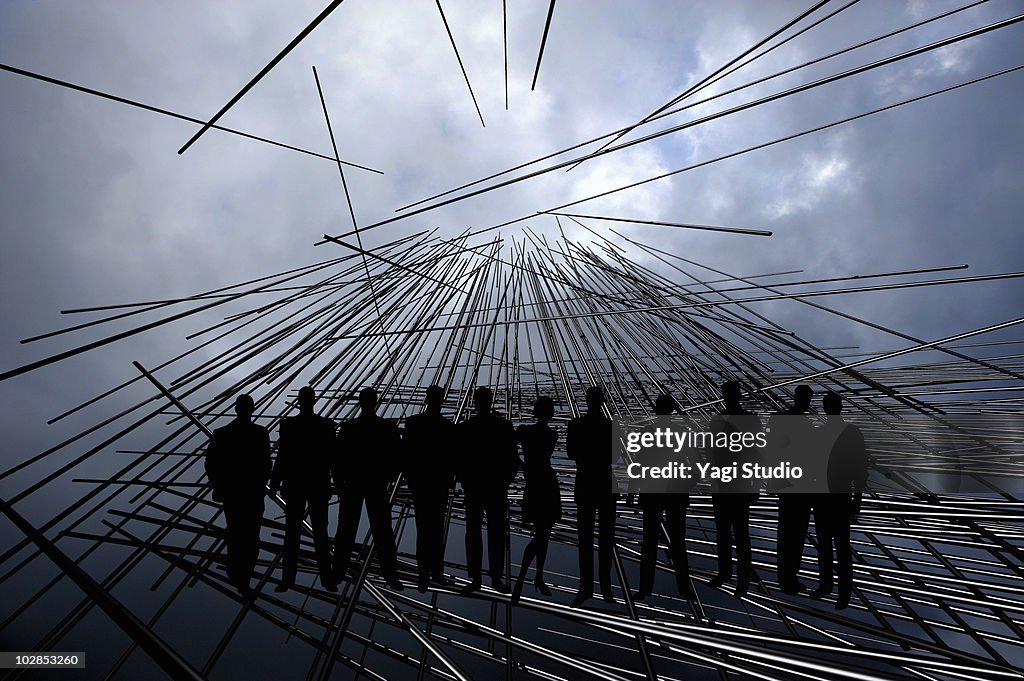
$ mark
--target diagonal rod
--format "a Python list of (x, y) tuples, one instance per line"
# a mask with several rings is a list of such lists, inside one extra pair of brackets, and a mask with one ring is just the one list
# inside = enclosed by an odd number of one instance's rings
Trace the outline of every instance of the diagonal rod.
[(531, 91), (535, 89), (548, 36), (556, 0), (551, 0), (549, 6), (539, 50), (534, 74), (531, 86)]
[(448, 36), (473, 103), (481, 123), (483, 127), (486, 127), (480, 108), (474, 93), (455, 40), (446, 17), (443, 10), (440, 0), (435, 0), (438, 9)]

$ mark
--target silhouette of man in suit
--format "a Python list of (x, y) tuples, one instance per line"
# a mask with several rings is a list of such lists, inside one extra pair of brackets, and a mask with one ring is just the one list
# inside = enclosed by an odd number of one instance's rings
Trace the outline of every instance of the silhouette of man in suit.
[(330, 474), (330, 458), (334, 443), (334, 424), (332, 420), (314, 413), (316, 397), (312, 386), (303, 386), (298, 393), (299, 415), (282, 419), (279, 432), (278, 453), (270, 484), (272, 494), (282, 490), (285, 501), (285, 530), (283, 572), (281, 583), (274, 590), (278, 592), (288, 591), (295, 581), (302, 523), (308, 511), (320, 581), (326, 590), (337, 591), (336, 582), (331, 570), (327, 508), (331, 493)]
[(601, 412), (605, 397), (601, 387), (593, 386), (586, 390), (587, 413), (570, 421), (567, 428), (566, 443), (567, 456), (576, 462), (574, 497), (577, 508), (577, 528), (579, 551), (580, 589), (571, 604), (574, 608), (593, 596), (594, 558), (594, 531), (595, 515), (598, 523), (598, 563), (600, 587), (603, 599), (609, 602), (614, 601), (611, 585), (617, 495), (613, 486), (612, 421)]
[(230, 581), (245, 598), (251, 595), (250, 582), (258, 555), (266, 486), (271, 467), (268, 429), (251, 421), (255, 408), (253, 399), (247, 393), (237, 396), (234, 407), (236, 416), (229, 424), (214, 431), (207, 449), (204, 467), (213, 489), (214, 500), (222, 500), (226, 525), (227, 573)]
[[(712, 481), (712, 501), (716, 533), (718, 573), (708, 584), (713, 587), (719, 587), (732, 577), (732, 548), (735, 541), (737, 561), (737, 587), (734, 595), (738, 598), (745, 596), (754, 573), (752, 562), (749, 532), (749, 508), (757, 500), (758, 492), (746, 480), (733, 480), (728, 483)], [(713, 432), (746, 432), (755, 433), (760, 431), (760, 423), (756, 415), (743, 408), (740, 403), (741, 389), (739, 382), (729, 380), (723, 383), (721, 390), (725, 406), (708, 427)], [(751, 460), (753, 455), (750, 451), (735, 453), (723, 448), (716, 448), (713, 453), (714, 465), (731, 465), (733, 461)]]
[[(778, 495), (778, 531), (777, 573), (780, 589), (785, 593), (794, 595), (808, 588), (798, 580), (798, 575), (809, 524), (812, 494), (781, 490)], [(788, 447), (806, 447), (813, 433), (811, 422), (806, 418), (775, 420), (776, 424), (784, 425), (785, 437), (789, 439)], [(792, 417), (807, 414), (811, 403), (813, 392), (809, 385), (798, 385), (794, 391), (794, 404), (782, 415)]]
[(418, 589), (424, 593), (431, 581), (442, 585), (449, 584), (443, 568), (445, 517), (450, 492), (454, 486), (455, 430), (452, 421), (443, 415), (441, 410), (445, 397), (444, 387), (433, 385), (426, 390), (426, 410), (406, 419), (403, 440), (406, 479), (412, 493), (417, 534), (416, 545), (416, 558), (418, 570)]
[[(658, 549), (663, 517), (666, 525), (669, 549), (678, 591), (684, 597), (693, 596), (689, 578), (689, 569), (685, 543), (687, 509), (689, 505), (689, 494), (680, 492), (663, 492), (659, 493), (640, 493), (638, 501), (643, 513), (643, 530), (641, 548), (640, 581), (638, 590), (634, 595), (634, 600), (643, 600), (651, 594), (654, 583)], [(668, 416), (675, 412), (675, 400), (669, 394), (662, 394), (655, 400), (654, 411), (657, 416)]]
[(506, 540), (509, 528), (508, 513), (508, 488), (517, 473), (519, 463), (515, 432), (510, 422), (492, 410), (493, 392), (487, 387), (478, 387), (474, 392), (475, 414), (457, 426), (461, 449), (461, 460), (456, 472), (465, 493), (466, 530), (465, 543), (470, 584), (463, 588), (463, 593), (471, 593), (481, 587), (483, 542), (482, 537), (483, 516), (487, 516), (488, 556), (488, 572), (494, 589), (507, 594), (508, 588), (503, 581), (506, 556)]
[(374, 388), (363, 388), (358, 397), (361, 412), (358, 416), (342, 423), (338, 431), (336, 456), (334, 460), (334, 477), (339, 492), (339, 519), (335, 543), (334, 574), (339, 581), (348, 568), (364, 504), (382, 574), (389, 587), (395, 590), (402, 590), (403, 586), (398, 576), (395, 542), (391, 519), (388, 484), (395, 479), (400, 471), (401, 442), (397, 426), (391, 421), (377, 415), (378, 395)]
[(838, 565), (838, 597), (834, 609), (841, 610), (848, 606), (852, 590), (852, 558), (850, 542), (851, 525), (860, 511), (862, 493), (867, 477), (867, 458), (863, 434), (857, 425), (846, 423), (841, 415), (842, 399), (836, 392), (828, 392), (823, 399), (823, 409), (828, 419), (821, 428), (826, 442), (832, 443), (828, 453), (827, 476), (829, 493), (815, 495), (815, 531), (817, 535), (819, 585), (810, 597), (821, 598), (830, 593), (833, 587), (833, 545)]

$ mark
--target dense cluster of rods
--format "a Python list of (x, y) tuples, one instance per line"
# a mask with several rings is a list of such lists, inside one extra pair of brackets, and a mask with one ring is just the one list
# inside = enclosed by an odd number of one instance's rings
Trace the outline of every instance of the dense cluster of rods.
[[(207, 678), (231, 655), (287, 657), (291, 669), (306, 664), (306, 679), (327, 679), (347, 668), (366, 678), (665, 679), (703, 677), (777, 679), (1014, 679), (1024, 656), (1022, 500), (984, 477), (985, 492), (951, 496), (929, 493), (921, 478), (972, 452), (1017, 476), (1024, 363), (1016, 341), (980, 338), (1024, 323), (1023, 317), (926, 340), (829, 306), (835, 296), (877, 295), (900, 289), (973, 285), (1022, 277), (1024, 272), (963, 276), (961, 265), (823, 278), (798, 277), (802, 270), (738, 274), (695, 261), (606, 227), (611, 222), (766, 237), (767, 231), (593, 214), (572, 206), (1016, 72), (1024, 65), (1012, 66), (620, 187), (448, 238), (421, 231), (368, 248), (361, 233), (709, 122), (1015, 25), (1021, 14), (621, 142), (640, 127), (874, 44), (987, 2), (978, 0), (713, 95), (712, 85), (853, 6), (822, 0), (634, 124), (398, 209), (398, 216), (359, 227), (319, 242), (346, 252), (310, 265), (179, 298), (64, 310), (90, 319), (23, 342), (87, 332), (89, 340), (0, 374), (0, 382), (172, 323), (195, 320), (201, 323), (182, 352), (107, 389), (51, 419), (87, 418), (123, 396), (146, 396), (0, 473), (19, 493), (0, 502), (0, 509), (25, 536), (0, 554), (0, 587), (5, 588), (0, 632), (33, 617), (50, 620), (36, 640), (19, 642), (25, 650), (54, 650), (81, 633), (98, 607), (127, 637), (118, 653), (90, 655), (89, 665), (106, 679), (123, 676), (138, 648), (174, 679)], [(432, 588), (424, 597), (393, 591), (371, 577), (369, 535), (363, 538), (361, 570), (337, 595), (318, 586), (310, 541), (303, 540), (299, 584), (287, 597), (267, 590), (280, 559), (282, 517), (264, 518), (255, 596), (242, 599), (226, 580), (222, 508), (212, 500), (202, 463), (209, 434), (239, 392), (254, 396), (257, 420), (271, 430), (294, 410), (294, 388), (310, 384), (333, 420), (354, 416), (354, 390), (371, 385), (381, 394), (382, 414), (399, 422), (419, 409), (427, 385), (444, 386), (454, 421), (465, 419), (474, 387), (490, 386), (502, 413), (521, 423), (536, 396), (550, 395), (558, 406), (555, 424), (579, 415), (585, 387), (602, 386), (610, 414), (645, 415), (657, 394), (672, 394), (682, 412), (710, 415), (718, 409), (718, 384), (738, 378), (750, 409), (766, 414), (784, 408), (798, 383), (839, 391), (877, 441), (876, 457), (913, 446), (926, 454), (921, 465), (896, 468), (891, 490), (870, 492), (854, 530), (854, 599), (842, 613), (778, 595), (777, 585), (761, 581), (738, 601), (705, 586), (713, 567), (715, 538), (708, 496), (694, 495), (686, 528), (695, 595), (689, 600), (660, 595), (635, 603), (629, 594), (638, 566), (639, 510), (622, 503), (617, 512), (615, 566), (623, 606), (568, 609), (558, 599), (574, 590), (575, 578), (553, 567), (576, 556), (575, 507), (563, 493), (564, 515), (554, 529), (549, 569), (554, 599), (521, 598), (514, 618), (506, 595), (490, 589), (459, 597), (464, 509), (459, 495), (450, 500), (445, 568), (457, 584)], [(211, 118), (198, 118), (2, 63), (1, 70), (202, 126), (178, 152), (183, 153), (211, 128), (333, 162), (348, 196), (344, 169), (380, 172), (342, 159), (331, 129), (333, 153), (324, 154), (219, 125), (221, 118), (342, 3), (333, 1)], [(766, 301), (790, 301), (850, 329), (861, 327), (893, 338), (892, 350), (816, 346), (759, 311)], [(764, 496), (751, 511), (755, 567), (774, 565), (776, 500)], [(410, 497), (400, 477), (390, 487), (400, 571), (412, 574)], [(170, 644), (170, 622), (194, 621), (195, 592), (202, 593), (204, 644)], [(984, 427), (963, 433), (957, 451), (935, 434), (966, 413)], [(530, 529), (518, 520), (522, 480), (512, 487), (512, 544), (524, 544)], [(32, 523), (17, 510), (57, 489), (64, 507), (34, 512)], [(436, 4), (482, 125), (484, 120), (442, 5)], [(546, 230), (476, 237), (528, 219), (552, 225)], [(536, 86), (556, 4), (550, 0), (533, 77)], [(69, 580), (80, 591), (54, 615), (52, 598)], [(559, 447), (553, 463), (566, 490), (575, 474)], [(891, 428), (909, 414), (935, 427)], [(568, 239), (565, 224), (590, 241)], [(661, 560), (658, 579), (672, 572)]]
[[(257, 618), (294, 638), (287, 655), (300, 643), (313, 654), (308, 678), (328, 678), (337, 663), (383, 679), (396, 662), (445, 679), (516, 673), (563, 678), (631, 678), (648, 672), (672, 679), (684, 666), (784, 678), (798, 673), (826, 679), (854, 670), (869, 677), (1010, 678), (1021, 641), (1019, 582), (1022, 549), (1018, 499), (1007, 491), (949, 497), (926, 493), (916, 470), (900, 470), (889, 492), (869, 496), (855, 531), (855, 597), (843, 615), (779, 596), (775, 584), (763, 583), (737, 603), (706, 587), (715, 556), (709, 497), (695, 496), (687, 520), (695, 595), (691, 601), (661, 595), (636, 603), (621, 589), (626, 605), (578, 611), (525, 595), (515, 613), (539, 628), (516, 628), (506, 595), (487, 588), (470, 597), (456, 595), (463, 583), (461, 496), (451, 499), (445, 566), (456, 582), (420, 598), (392, 591), (372, 579), (367, 537), (359, 577), (335, 595), (318, 586), (311, 544), (303, 542), (297, 599), (271, 593), (280, 560), (281, 515), (265, 517), (255, 599), (239, 599), (224, 574), (223, 517), (202, 471), (209, 430), (241, 391), (254, 395), (259, 422), (271, 429), (295, 410), (291, 398), (297, 383), (313, 385), (331, 419), (354, 416), (353, 391), (371, 384), (381, 393), (382, 415), (399, 420), (419, 411), (427, 385), (447, 388), (452, 418), (466, 419), (473, 388), (492, 387), (500, 411), (523, 423), (536, 396), (549, 394), (558, 404), (556, 423), (580, 414), (583, 387), (600, 384), (613, 414), (643, 415), (657, 394), (672, 393), (683, 411), (708, 415), (718, 410), (718, 383), (735, 376), (748, 386), (747, 403), (761, 413), (782, 410), (800, 382), (844, 392), (854, 413), (886, 435), (878, 449), (928, 445), (929, 432), (886, 427), (910, 412), (939, 425), (956, 414), (1019, 414), (1020, 355), (979, 358), (965, 353), (1014, 341), (978, 342), (975, 338), (1021, 319), (924, 342), (890, 329), (904, 349), (872, 353), (815, 346), (755, 311), (753, 300), (785, 298), (857, 322), (820, 301), (823, 295), (868, 294), (901, 286), (978, 284), (976, 277), (947, 277), (949, 267), (857, 275), (857, 287), (833, 277), (826, 282), (782, 272), (737, 276), (627, 238), (584, 244), (528, 232), (505, 248), (497, 237), (480, 248), (428, 234), (407, 237), (362, 253), (354, 253), (224, 289), (105, 311), (105, 319), (162, 311), (166, 320), (241, 301), (250, 303), (190, 336), (190, 349), (102, 394), (55, 417), (61, 420), (137, 383), (155, 388), (149, 397), (1, 474), (30, 481), (5, 509), (72, 475), (86, 491), (1, 555), (4, 582), (27, 570), (43, 574), (48, 547), (88, 565), (94, 553), (120, 560), (100, 577), (86, 577), (89, 591), (32, 648), (53, 649), (131, 574), (151, 575), (159, 607), (140, 628), (156, 638), (162, 622), (188, 613), (177, 599), (190, 588), (211, 590), (225, 603), (234, 602), (215, 646), (190, 666), (204, 677), (243, 640), (242, 623)], [(616, 565), (620, 585), (636, 584), (640, 511), (623, 504), (618, 511)], [(751, 515), (755, 566), (773, 566), (776, 502), (763, 497)], [(416, 570), (410, 547), (411, 496), (397, 479), (391, 495), (401, 570), (407, 580)], [(575, 552), (574, 507), (566, 492), (549, 565)], [(71, 572), (53, 575), (5, 613), (4, 628), (25, 617)], [(1003, 428), (970, 444), (1012, 454), (1021, 433)], [(516, 512), (522, 480), (512, 486), (512, 543), (522, 543), (531, 533)], [(549, 569), (556, 595), (575, 592), (576, 576)], [(554, 461), (565, 490), (571, 489), (574, 470), (560, 446)], [(121, 444), (156, 428), (160, 440), (141, 450)], [(137, 637), (110, 665), (112, 678), (143, 639)], [(672, 279), (641, 263), (643, 253), (677, 273)], [(954, 650), (944, 637), (958, 631), (971, 639)], [(117, 590), (127, 608), (137, 595), (123, 586)], [(942, 358), (914, 364), (914, 350)], [(386, 629), (412, 634), (402, 645)]]

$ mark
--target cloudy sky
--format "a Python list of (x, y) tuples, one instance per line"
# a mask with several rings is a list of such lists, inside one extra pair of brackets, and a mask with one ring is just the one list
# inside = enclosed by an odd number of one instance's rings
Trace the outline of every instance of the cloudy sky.
[[(387, 220), (401, 206), (632, 123), (667, 102), (811, 5), (811, 0), (561, 0), (556, 7), (537, 87), (529, 90), (548, 6), (545, 0), (508, 1), (509, 106), (506, 111), (500, 0), (446, 0), (443, 5), (487, 125), (482, 127), (433, 0), (348, 0), (220, 121), (224, 125), (325, 154), (331, 149), (310, 66), (317, 66), (343, 158), (384, 172), (346, 171), (358, 224)], [(128, 326), (123, 324), (22, 345), (19, 340), (89, 319), (61, 309), (188, 295), (341, 255), (335, 246), (313, 246), (323, 233), (347, 232), (352, 226), (334, 163), (212, 130), (181, 156), (176, 152), (197, 126), (0, 71), (0, 316), (0, 373)], [(642, 226), (615, 226), (625, 234), (735, 275), (801, 269), (807, 279), (968, 263), (970, 275), (1022, 270), (1021, 199), (1024, 194), (1024, 71), (1016, 73), (576, 206), (575, 212), (772, 230), (772, 239)], [(0, 62), (203, 119), (211, 116), (311, 20), (326, 2), (247, 0), (207, 2), (5, 0), (0, 3)], [(1024, 63), (1024, 24), (1017, 25), (593, 160), (568, 173), (556, 172), (364, 233), (370, 246), (434, 227), (443, 236), (488, 227)], [(1, 471), (154, 394), (141, 384), (51, 426), (46, 420), (136, 375), (131, 360), (153, 367), (188, 347), (185, 336), (219, 321), (224, 313), (213, 311), (0, 383)], [(1024, 282), (1010, 281), (816, 299), (838, 308), (928, 340), (1020, 317)], [(861, 0), (830, 20), (706, 90), (714, 94), (955, 8), (948, 0)], [(1016, 0), (991, 0), (948, 18), (646, 126), (636, 134), (650, 132), (1014, 16), (1024, 7)], [(789, 301), (754, 308), (820, 345), (856, 345), (869, 352), (904, 347), (907, 342), (843, 322)], [(66, 478), (16, 505), (39, 524), (91, 488)], [(7, 498), (102, 440), (107, 432), (87, 437), (21, 474), (0, 480), (0, 497)], [(5, 583), (0, 601), (20, 602), (50, 573), (39, 568)], [(146, 449), (169, 432), (163, 420), (115, 445)], [(556, 223), (546, 216), (501, 229), (509, 244), (527, 227), (555, 237)], [(78, 592), (66, 584), (39, 608), (62, 612)], [(19, 642), (45, 632), (46, 616), (18, 620)], [(107, 448), (92, 472), (103, 475), (129, 459)], [(117, 654), (118, 641), (103, 636), (88, 648)], [(0, 520), (0, 550), (21, 536)], [(88, 559), (93, 574), (106, 574), (110, 554)], [(636, 259), (678, 280), (678, 276), (633, 250)], [(589, 235), (567, 223), (568, 236), (589, 241)], [(997, 346), (976, 351), (982, 356), (1013, 352)], [(993, 338), (1024, 338), (1015, 328)]]
[[(429, 0), (348, 0), (221, 120), (221, 124), (319, 152), (331, 152), (310, 66), (318, 68), (343, 158), (384, 172), (347, 171), (356, 217), (362, 226), (391, 217), (397, 207), (637, 121), (811, 5), (795, 1), (743, 2), (561, 0), (556, 8), (536, 90), (529, 90), (548, 4), (542, 0), (508, 2), (509, 108), (505, 109), (501, 1), (450, 0), (443, 5), (487, 125), (481, 127), (435, 4)], [(0, 71), (0, 275), (3, 285), (1, 342), (4, 371), (94, 337), (90, 332), (24, 345), (18, 340), (81, 320), (58, 312), (71, 307), (171, 297), (234, 283), (340, 254), (312, 244), (322, 235), (352, 228), (333, 163), (211, 130), (183, 155), (174, 153), (197, 129), (193, 125)], [(1015, 271), (1024, 260), (1021, 219), (1024, 72), (1020, 72), (577, 206), (577, 212), (772, 230), (772, 239), (634, 226), (617, 229), (731, 273), (746, 275), (799, 268), (810, 278), (967, 263), (972, 274)], [(201, 118), (210, 116), (320, 11), (322, 3), (292, 2), (5, 2), (0, 5), (0, 62)], [(489, 226), (1023, 63), (1024, 25), (1017, 25), (594, 160), (568, 173), (560, 171), (365, 233), (368, 245), (436, 226), (442, 235)], [(131, 360), (153, 365), (182, 349), (184, 335), (211, 322), (207, 319), (173, 325), (3, 383), (4, 469), (115, 410), (116, 402), (48, 428), (45, 419), (135, 374)], [(1019, 316), (1023, 285), (1014, 281), (829, 299), (835, 306), (930, 340)], [(959, 2), (864, 0), (706, 91), (708, 95), (955, 8)], [(655, 130), (1013, 16), (1022, 10), (1019, 1), (993, 0), (940, 21), (645, 127)], [(893, 350), (905, 343), (803, 311), (791, 303), (762, 308), (814, 342)], [(501, 230), (510, 239), (524, 226), (557, 235), (553, 219), (540, 217)]]

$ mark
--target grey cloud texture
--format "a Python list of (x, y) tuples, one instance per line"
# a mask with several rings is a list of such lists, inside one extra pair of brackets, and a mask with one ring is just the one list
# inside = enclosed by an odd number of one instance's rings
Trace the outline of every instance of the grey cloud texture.
[[(536, 92), (529, 92), (547, 2), (509, 3), (510, 110), (504, 111), (501, 2), (445, 2), (446, 12), (486, 121), (481, 128), (435, 6), (430, 2), (349, 0), (223, 119), (223, 124), (326, 153), (330, 147), (310, 67), (318, 67), (343, 157), (384, 170), (383, 176), (345, 170), (360, 224), (387, 218), (401, 205), (629, 123), (648, 113), (804, 8), (799, 2), (600, 2), (565, 0), (558, 2)], [(322, 233), (347, 231), (351, 223), (333, 164), (211, 130), (182, 157), (175, 154), (194, 126), (0, 72), (0, 209), (4, 248), (0, 256), (5, 369), (67, 346), (67, 338), (23, 346), (17, 340), (75, 321), (56, 313), (65, 307), (174, 296), (228, 284), (341, 254), (312, 244)], [(619, 231), (738, 275), (803, 268), (809, 278), (966, 262), (978, 273), (1014, 270), (1023, 261), (1020, 215), (1023, 75), (1019, 73), (579, 206), (577, 211), (774, 230), (772, 240), (620, 225)], [(200, 117), (211, 115), (322, 8), (316, 3), (9, 2), (0, 6), (0, 61)], [(1023, 62), (1022, 26), (1017, 26), (677, 134), (365, 234), (368, 245), (436, 226), (444, 236), (501, 222)], [(20, 460), (79, 424), (44, 429), (45, 418), (133, 374), (130, 359), (154, 364), (182, 349), (184, 335), (203, 325), (188, 321), (5, 383), (4, 427), (11, 445), (6, 461)], [(1009, 318), (1020, 310), (1021, 284), (1009, 282), (828, 300), (841, 309), (930, 338)], [(709, 90), (714, 93), (956, 6), (952, 3), (864, 1)], [(994, 0), (933, 25), (654, 124), (652, 130), (1014, 15), (1020, 4)], [(791, 303), (758, 307), (814, 342), (890, 349), (900, 343)], [(553, 219), (537, 218), (526, 223), (535, 230), (557, 234)], [(586, 233), (566, 223), (567, 233), (584, 239)], [(637, 258), (683, 280), (648, 257)], [(518, 238), (520, 226), (501, 231)]]

